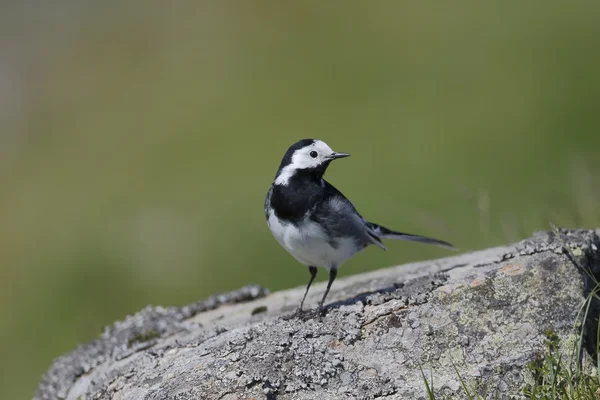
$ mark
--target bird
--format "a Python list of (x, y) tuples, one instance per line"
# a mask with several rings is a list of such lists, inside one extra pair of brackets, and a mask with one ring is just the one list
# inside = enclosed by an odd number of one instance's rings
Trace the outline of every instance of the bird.
[(450, 249), (455, 249), (450, 243), (436, 239), (392, 230), (364, 219), (349, 200), (338, 190), (323, 178), (326, 171), (332, 161), (348, 157), (350, 154), (333, 151), (329, 145), (319, 139), (302, 139), (290, 146), (284, 155), (265, 199), (264, 209), (268, 227), (278, 243), (300, 263), (308, 267), (310, 278), (299, 306), (293, 315), (303, 314), (303, 305), (312, 283), (317, 275), (317, 267), (323, 267), (329, 272), (329, 278), (326, 289), (316, 311), (321, 315), (324, 310), (324, 303), (341, 265), (349, 259), (369, 246), (374, 245), (387, 251), (382, 239), (395, 239), (419, 242), (436, 245)]

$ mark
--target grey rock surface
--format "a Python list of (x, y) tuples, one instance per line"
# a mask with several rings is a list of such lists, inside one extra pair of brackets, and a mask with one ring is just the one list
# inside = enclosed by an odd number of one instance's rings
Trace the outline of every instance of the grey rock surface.
[[(526, 366), (543, 351), (546, 330), (556, 332), (565, 350), (576, 342), (577, 314), (592, 283), (588, 274), (599, 273), (599, 231), (561, 231), (560, 239), (552, 233), (538, 233), (532, 238), (516, 244), (443, 259), (400, 266), (336, 280), (330, 295), (330, 305), (324, 318), (285, 319), (299, 303), (305, 287), (270, 294), (259, 286), (250, 286), (185, 307), (149, 307), (106, 329), (99, 339), (57, 359), (43, 379), (35, 396), (37, 400), (54, 399), (332, 399), (353, 398), (426, 399), (426, 391), (422, 373), (433, 378), (435, 392), (445, 398), (466, 398), (456, 370), (471, 388), (482, 393), (487, 389), (498, 392), (498, 399), (522, 398), (522, 387), (534, 378)], [(326, 283), (313, 286), (307, 300), (307, 306), (315, 307)]]

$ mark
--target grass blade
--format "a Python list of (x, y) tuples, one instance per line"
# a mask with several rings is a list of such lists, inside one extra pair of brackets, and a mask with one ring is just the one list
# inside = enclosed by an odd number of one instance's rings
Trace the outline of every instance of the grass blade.
[(467, 386), (454, 363), (452, 363), (454, 369), (459, 379), (461, 384), (467, 395), (469, 400), (473, 400), (473, 398), (468, 389)]
[(432, 372), (430, 369), (431, 379), (431, 387), (423, 371), (422, 366), (419, 366), (419, 368), (425, 384), (429, 400), (435, 400), (435, 396), (433, 392), (433, 377)]

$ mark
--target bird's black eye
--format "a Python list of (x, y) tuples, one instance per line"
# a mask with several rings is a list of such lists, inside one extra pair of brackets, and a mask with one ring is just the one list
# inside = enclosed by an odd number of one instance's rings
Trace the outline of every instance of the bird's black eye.
[(315, 151), (311, 151), (309, 154), (312, 158), (316, 158), (318, 155), (319, 154)]

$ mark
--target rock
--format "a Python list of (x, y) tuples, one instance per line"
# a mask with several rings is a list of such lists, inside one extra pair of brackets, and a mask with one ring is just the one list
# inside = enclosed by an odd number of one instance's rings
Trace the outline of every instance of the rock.
[[(304, 287), (270, 294), (259, 286), (250, 286), (185, 307), (150, 307), (106, 329), (101, 338), (57, 359), (41, 382), (34, 399), (248, 399), (252, 398), (285, 399), (328, 399), (353, 398), (426, 399), (426, 390), (422, 374), (433, 377), (435, 393), (451, 398), (466, 398), (457, 371), (473, 393), (497, 390), (499, 399), (522, 397), (522, 387), (533, 378), (527, 365), (544, 351), (545, 334), (553, 332), (565, 350), (577, 341), (572, 329), (577, 323), (577, 313), (593, 283), (589, 274), (600, 276), (599, 231), (563, 231), (559, 239), (552, 233), (538, 233), (532, 238), (516, 244), (438, 260), (405, 265), (336, 280), (329, 298), (331, 302), (324, 318), (281, 318), (293, 312), (304, 292)], [(588, 349), (595, 349), (595, 326), (600, 308), (594, 303), (583, 342)], [(322, 283), (313, 286), (306, 305), (314, 307), (325, 289)], [(563, 243), (571, 250), (564, 252)]]

